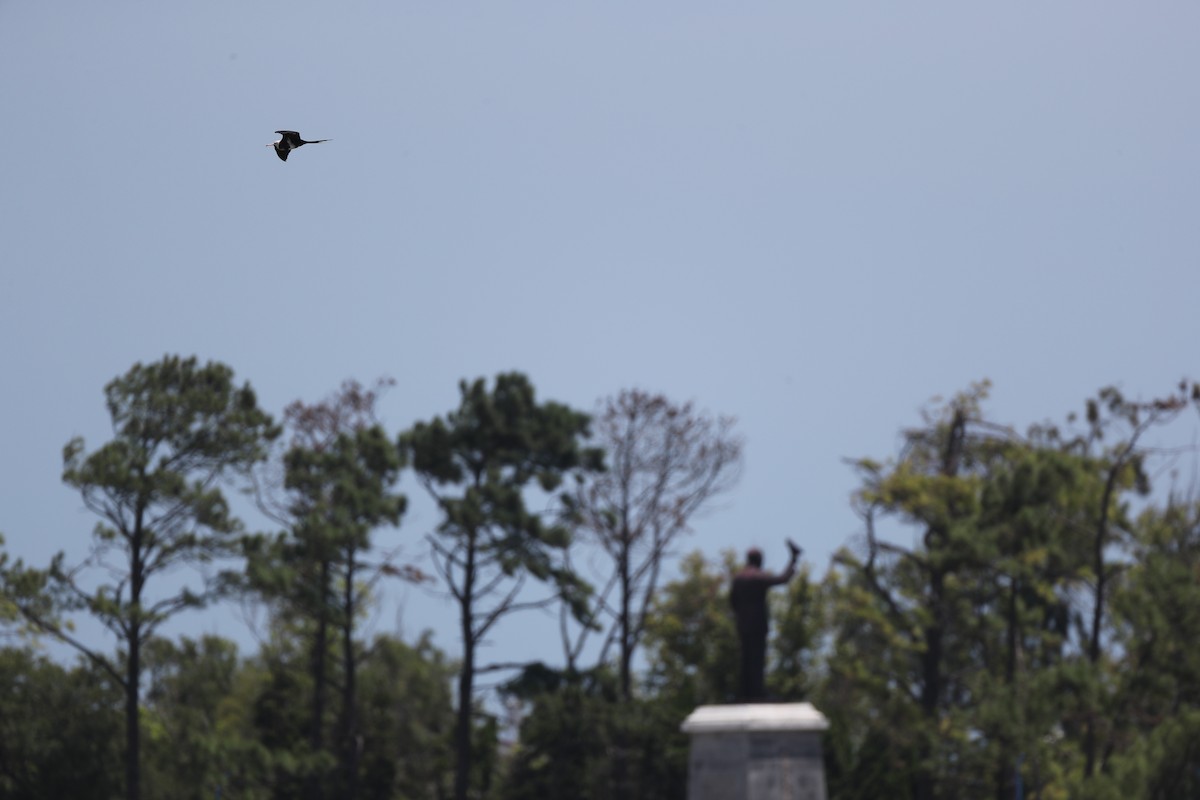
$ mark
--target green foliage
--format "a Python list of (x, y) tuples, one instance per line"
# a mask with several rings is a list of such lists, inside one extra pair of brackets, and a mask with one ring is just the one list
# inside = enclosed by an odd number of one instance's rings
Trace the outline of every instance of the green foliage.
[(1133, 741), (1128, 749), (1115, 758), (1109, 772), (1086, 781), (1081, 788), (1080, 796), (1123, 798), (1136, 797), (1154, 800), (1200, 797), (1200, 708), (1190, 706), (1180, 710)]
[(304, 523), (346, 536), (362, 537), (371, 527), (385, 523), (397, 524), (405, 506), (405, 497), (388, 492), (402, 465), (400, 455), (379, 425), (350, 432), (342, 432), (327, 446), (320, 449), (295, 447), (285, 455), (286, 487), (297, 492), (296, 511), (301, 514)]
[[(264, 457), (266, 443), (279, 434), (270, 417), (259, 409), (250, 386), (236, 387), (228, 366), (170, 356), (150, 365), (138, 364), (106, 386), (105, 395), (115, 437), (89, 454), (79, 437), (65, 446), (63, 481), (80, 492), (85, 505), (101, 518), (94, 531), (92, 553), (81, 569), (69, 569), (61, 552), (46, 570), (31, 570), (18, 563), (3, 575), (7, 593), (30, 625), (75, 647), (125, 688), (126, 794), (133, 800), (140, 797), (140, 730), (138, 706), (141, 672), (141, 648), (161, 625), (180, 611), (204, 607), (225, 589), (230, 576), (220, 575), (199, 590), (186, 586), (160, 593), (159, 576), (186, 566), (203, 567), (236, 552), (242, 525), (231, 513), (218, 482), (229, 473), (243, 473)], [(83, 611), (106, 626), (124, 647), (122, 667), (73, 637), (63, 615)], [(88, 580), (83, 574), (106, 576)]]
[(146, 658), (148, 682), (142, 714), (146, 754), (145, 797), (205, 800), (222, 792), (249, 799), (271, 797), (265, 786), (270, 775), (262, 768), (267, 754), (248, 723), (244, 695), (239, 696), (245, 671), (234, 643), (209, 635), (198, 641), (184, 638), (177, 644), (158, 638), (148, 644)]
[(431, 643), (430, 635), (426, 633), (412, 646), (387, 637), (378, 637), (364, 655), (360, 678), (363, 742), (361, 797), (382, 799), (398, 797), (413, 800), (434, 800), (445, 796), (452, 775), (453, 753), (452, 749), (453, 709), (450, 690), (453, 667)]
[[(8, 596), (7, 592), (0, 592), (0, 628), (16, 621), (19, 617), (19, 612), (16, 606)], [(9, 557), (4, 548), (4, 536), (0, 532), (0, 577), (7, 575)]]
[(820, 657), (822, 640), (827, 624), (826, 598), (819, 585), (812, 582), (808, 565), (803, 565), (798, 568), (796, 577), (788, 584), (785, 591), (769, 594), (769, 601), (772, 606), (771, 617), (773, 629), (770, 647), (767, 680), (769, 695), (783, 702), (802, 702), (810, 699), (815, 688), (822, 681)]
[[(1064, 673), (1072, 598), (1087, 564), (1087, 528), (1100, 481), (1091, 461), (1080, 455), (1027, 442), (981, 416), (981, 393), (961, 396), (928, 417), (929, 427), (908, 433), (903, 457), (893, 465), (864, 464), (864, 487), (857, 500), (868, 529), (863, 557), (844, 549), (835, 559), (841, 570), (830, 583), (834, 632), (828, 682), (819, 690), (819, 705), (832, 710), (830, 791), (852, 797), (900, 793), (922, 798), (1011, 793), (1018, 759), (1033, 771), (1062, 756), (1043, 742), (1065, 714), (1061, 686), (1071, 672)], [(892, 543), (877, 532), (878, 521), (891, 517), (918, 529), (920, 546), (910, 549)]]
[(1200, 504), (1173, 504), (1163, 509), (1148, 509), (1140, 516), (1136, 530), (1135, 559), (1113, 599), (1117, 643), (1126, 673), (1126, 703), (1131, 703), (1146, 724), (1162, 718), (1180, 706), (1200, 707)]
[(234, 553), (241, 524), (232, 514), (217, 482), (225, 473), (243, 471), (264, 456), (264, 444), (279, 433), (268, 415), (258, 409), (250, 386), (235, 387), (230, 368), (213, 362), (201, 367), (194, 358), (167, 357), (151, 365), (139, 364), (106, 386), (105, 395), (115, 432), (114, 439), (87, 455), (82, 438), (73, 439), (64, 449), (64, 482), (80, 491), (86, 506), (99, 516), (91, 562), (101, 561), (115, 548), (125, 565), (116, 581), (87, 588), (59, 555), (48, 570), (11, 576), (24, 582), (25, 616), (51, 633), (62, 634), (67, 630), (55, 621), (37, 588), (51, 592), (59, 610), (89, 612), (122, 640), (147, 640), (159, 625), (178, 611), (205, 606), (223, 588), (218, 581), (199, 591), (186, 587), (154, 600), (143, 592), (153, 577), (184, 565), (203, 565)]
[(122, 695), (107, 676), (85, 664), (67, 668), (25, 649), (0, 648), (0, 797), (16, 800), (57, 800), (68, 798), (106, 800), (119, 794), (122, 785), (120, 744)]
[(570, 527), (560, 522), (545, 523), (541, 514), (529, 510), (524, 492), (533, 486), (552, 493), (570, 473), (599, 469), (603, 460), (600, 451), (582, 446), (580, 439), (588, 434), (589, 417), (555, 402), (537, 403), (532, 385), (518, 372), (498, 375), (490, 392), (483, 379), (459, 385), (462, 397), (459, 409), (426, 423), (417, 423), (399, 439), (402, 451), (410, 456), (413, 468), (439, 504), (444, 516), (438, 532), (448, 541), (438, 549), (453, 562), (467, 549), (477, 558), (475, 569), (496, 568), (505, 576), (525, 575), (555, 584), (577, 608), (587, 589), (574, 575), (555, 566), (552, 555), (570, 544)]
[[(828, 758), (831, 796), (857, 797), (896, 795), (927, 798), (1013, 794), (1018, 770), (1027, 793), (1056, 797), (1147, 796), (1128, 775), (1146, 775), (1124, 758), (1154, 736), (1155, 726), (1195, 702), (1174, 688), (1194, 684), (1190, 649), (1194, 585), (1181, 515), (1144, 517), (1137, 535), (1127, 513), (1129, 494), (1148, 492), (1147, 459), (1152, 455), (1137, 444), (1148, 428), (1170, 419), (1189, 404), (1183, 393), (1147, 403), (1132, 403), (1110, 388), (1089, 403), (1086, 430), (1069, 438), (1052, 426), (1035, 427), (1025, 439), (981, 416), (981, 392), (961, 396), (927, 417), (927, 427), (906, 433), (906, 449), (895, 463), (860, 462), (865, 484), (856, 501), (866, 524), (865, 549), (840, 551), (831, 580), (833, 641), (827, 681), (817, 691), (817, 702), (831, 717)], [(881, 520), (917, 528), (917, 547), (902, 547), (881, 533)], [(1156, 560), (1151, 553), (1168, 541), (1175, 558)], [(1159, 666), (1169, 661), (1182, 673), (1178, 682)], [(1120, 563), (1122, 551), (1137, 556), (1133, 570)]]
[(519, 747), (511, 759), (510, 768), (500, 795), (504, 800), (538, 800), (549, 797), (596, 798), (608, 796), (609, 776), (606, 759), (598, 755), (608, 752), (611, 744), (611, 724), (615, 706), (612, 700), (586, 693), (578, 683), (536, 696), (533, 708), (521, 725)]
[(141, 533), (147, 541), (142, 545), (169, 562), (177, 558), (211, 559), (216, 541), (199, 533), (206, 529), (218, 534), (232, 533), (237, 526), (219, 489), (213, 484), (225, 470), (243, 470), (264, 456), (264, 444), (279, 433), (269, 417), (257, 408), (255, 395), (248, 385), (237, 388), (230, 368), (213, 362), (201, 367), (195, 358), (168, 357), (151, 365), (135, 365), (126, 375), (114, 380), (105, 388), (106, 402), (114, 427), (114, 439), (85, 456), (83, 439), (75, 438), (64, 448), (64, 482), (80, 491), (86, 504), (103, 518), (96, 535), (104, 542)]
[[(334, 402), (288, 411), (304, 428), (278, 462), (285, 535), (252, 539), (246, 581), (271, 607), (269, 638), (249, 660), (217, 636), (171, 641), (154, 635), (176, 612), (217, 599), (227, 582), (188, 586), (155, 579), (174, 567), (220, 565), (244, 533), (225, 502), (219, 483), (261, 458), (278, 431), (222, 366), (171, 358), (135, 368), (106, 389), (115, 438), (89, 454), (77, 439), (65, 449), (64, 478), (100, 518), (89, 556), (76, 568), (61, 554), (36, 570), (0, 551), (0, 625), (51, 634), (77, 647), (85, 659), (69, 668), (23, 648), (0, 649), (0, 797), (241, 798), (255, 800), (327, 797), (438, 800), (448, 797), (684, 800), (689, 742), (678, 724), (694, 707), (734, 697), (738, 646), (726, 595), (734, 556), (715, 564), (697, 553), (683, 559), (678, 578), (645, 594), (645, 671), (627, 692), (615, 662), (584, 672), (532, 664), (505, 688), (511, 709), (524, 708), (517, 742), (501, 747), (497, 720), (475, 695), (476, 651), (503, 615), (561, 600), (586, 620), (588, 586), (568, 568), (572, 528), (586, 511), (615, 533), (622, 515), (613, 507), (587, 509), (581, 501), (584, 473), (601, 467), (601, 453), (585, 445), (589, 418), (555, 403), (537, 403), (528, 380), (516, 373), (463, 386), (460, 408), (404, 433), (396, 446), (372, 420), (373, 394), (349, 383)], [(1080, 431), (1039, 426), (1024, 436), (986, 419), (983, 384), (931, 411), (891, 460), (862, 459), (854, 508), (863, 518), (864, 535), (837, 552), (832, 569), (818, 582), (806, 570), (773, 600), (768, 686), (780, 700), (811, 700), (831, 721), (824, 743), (830, 799), (1012, 797), (1020, 780), (1027, 798), (1160, 798), (1200, 797), (1200, 506), (1171, 494), (1163, 505), (1148, 493), (1157, 455), (1140, 443), (1145, 434), (1200, 401), (1200, 388), (1141, 403), (1108, 388), (1088, 403)], [(462, 663), (451, 664), (426, 635), (411, 645), (384, 636), (363, 642), (357, 629), (377, 578), (402, 571), (372, 561), (371, 530), (400, 520), (405, 502), (392, 488), (407, 458), (443, 513), (431, 542), (437, 569), (461, 611)], [(116, 634), (116, 655), (84, 646), (70, 628), (74, 612), (89, 613)]]
[(532, 696), (532, 707), (521, 724), (519, 741), (497, 796), (502, 800), (531, 800), (535, 798), (566, 797), (594, 800), (681, 800), (686, 796), (687, 739), (679, 730), (680, 719), (674, 707), (652, 698), (622, 699), (612, 674), (591, 676), (575, 675), (556, 682), (556, 689)]
[(371, 547), (370, 531), (382, 525), (397, 525), (406, 507), (406, 497), (391, 490), (402, 466), (402, 458), (379, 425), (348, 432), (341, 432), (319, 448), (295, 446), (284, 455), (285, 485), (288, 490), (291, 530), (272, 539), (259, 537), (247, 542), (248, 586), (274, 605), (274, 612), (353, 628), (369, 597), (367, 580), (374, 577), (362, 560)]
[[(315, 405), (293, 402), (285, 413), (292, 434), (291, 445), (281, 456), (282, 482), (277, 495), (262, 501), (288, 530), (271, 540), (261, 536), (247, 543), (247, 587), (267, 602), (276, 619), (307, 639), (309, 677), (307, 739), (311, 757), (307, 759), (306, 794), (313, 799), (329, 792), (352, 800), (356, 795), (360, 771), (360, 711), (356, 682), (361, 650), (355, 635), (373, 599), (374, 584), (389, 570), (390, 564), (371, 563), (372, 533), (378, 527), (398, 524), (406, 506), (406, 497), (393, 491), (404, 458), (374, 418), (376, 393), (348, 380), (333, 397)], [(336, 717), (330, 717), (330, 696), (335, 685), (339, 696)], [(338, 683), (331, 681), (332, 660), (340, 655)], [(336, 767), (341, 776), (339, 786), (325, 772)]]
[[(296, 798), (317, 785), (326, 796), (343, 797), (336, 752), (312, 752), (306, 732), (311, 680), (301, 642), (281, 635), (254, 660), (240, 660), (232, 643), (210, 636), (198, 642), (184, 639), (177, 645), (158, 638), (147, 651), (148, 685), (143, 713), (146, 736), (146, 796), (152, 798), (186, 798), (237, 797), (249, 800)], [(444, 796), (452, 775), (451, 738), (453, 714), (449, 688), (454, 668), (425, 635), (412, 646), (388, 637), (378, 637), (364, 648), (359, 666), (358, 699), (363, 710), (359, 720), (358, 796), (372, 800), (435, 800)]]
[(269, 796), (278, 800), (300, 797), (331, 773), (336, 764), (336, 757), (326, 749), (315, 750), (311, 745), (312, 721), (309, 702), (312, 691), (312, 676), (308, 669), (309, 661), (302, 649), (305, 640), (277, 627), (270, 642), (263, 647), (258, 656), (245, 670), (247, 676), (238, 689), (248, 711), (246, 722), (264, 751), (263, 776), (258, 778), (257, 784), (268, 789)]
[[(498, 375), (490, 391), (483, 379), (460, 383), (460, 407), (443, 417), (416, 424), (399, 438), (400, 447), (443, 514), (436, 536), (430, 537), (436, 568), (459, 605), (463, 658), (459, 683), (456, 741), (457, 764), (455, 798), (465, 800), (474, 770), (472, 743), (476, 646), (501, 618), (517, 611), (557, 599), (567, 604), (580, 619), (586, 616), (589, 586), (564, 564), (563, 553), (571, 541), (571, 529), (562, 515), (547, 522), (542, 514), (529, 510), (528, 493), (538, 488), (544, 493), (556, 491), (567, 477), (602, 467), (602, 453), (581, 443), (588, 433), (589, 417), (555, 402), (538, 403), (529, 380), (518, 372)], [(549, 585), (555, 594), (540, 601), (528, 601), (519, 594), (527, 578)]]
[(671, 704), (681, 715), (680, 720), (698, 705), (725, 702), (735, 697), (737, 689), (738, 649), (737, 635), (729, 608), (728, 591), (733, 555), (727, 552), (724, 569), (713, 567), (698, 551), (684, 557), (680, 567), (680, 578), (665, 585), (653, 604), (651, 616), (647, 623), (646, 640), (649, 664), (648, 680), (650, 689), (662, 700)]
[[(528, 671), (510, 687), (518, 696), (532, 700), (532, 708), (522, 724), (519, 743), (501, 796), (504, 800), (537, 797), (684, 799), (687, 790), (688, 738), (680, 729), (681, 721), (698, 705), (725, 702), (736, 694), (738, 640), (729, 609), (728, 589), (735, 562), (732, 552), (715, 565), (696, 552), (683, 558), (679, 577), (663, 586), (652, 602), (646, 628), (647, 670), (643, 687), (631, 699), (623, 699), (612, 674), (603, 671), (580, 674), (556, 673), (543, 667)], [(771, 646), (778, 655), (770, 680), (787, 691), (804, 691), (816, 673), (799, 674), (798, 667), (814, 663), (819, 602), (806, 579), (793, 585), (790, 596), (797, 603), (782, 610), (782, 625)]]
[(1098, 729), (1116, 752), (1108, 769), (1085, 782), (1080, 790), (1126, 797), (1166, 798), (1200, 796), (1200, 651), (1200, 504), (1173, 502), (1164, 508), (1149, 508), (1140, 515), (1134, 530), (1134, 560), (1113, 596), (1112, 609), (1115, 642), (1110, 656), (1105, 659), (1109, 714)]

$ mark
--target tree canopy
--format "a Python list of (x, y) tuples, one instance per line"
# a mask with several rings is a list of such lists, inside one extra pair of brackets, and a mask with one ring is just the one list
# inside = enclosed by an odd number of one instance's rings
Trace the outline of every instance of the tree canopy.
[[(521, 800), (538, 797), (685, 799), (688, 743), (679, 723), (696, 706), (733, 698), (738, 643), (727, 603), (734, 552), (676, 554), (675, 547), (710, 499), (731, 488), (743, 455), (731, 422), (649, 393), (626, 391), (602, 405), (599, 419), (537, 396), (529, 377), (516, 372), (460, 383), (458, 407), (394, 434), (374, 414), (379, 390), (348, 381), (321, 403), (289, 405), (281, 428), (225, 365), (171, 356), (134, 367), (104, 389), (114, 435), (93, 451), (77, 438), (65, 447), (63, 479), (99, 519), (89, 539), (34, 567), (0, 544), (0, 683), (0, 776), (0, 796), (18, 798), (319, 798)], [(1186, 382), (1147, 402), (1103, 388), (1074, 415), (1021, 430), (990, 417), (986, 382), (930, 407), (893, 450), (854, 460), (858, 485), (847, 507), (860, 521), (823, 573), (811, 562), (774, 595), (766, 683), (776, 700), (809, 700), (830, 719), (823, 747), (830, 800), (946, 800), (959, 797), (1172, 798), (1200, 796), (1200, 499), (1185, 486), (1154, 484), (1195, 447), (1170, 443), (1171, 423), (1200, 407), (1200, 387)], [(406, 639), (365, 625), (383, 579), (422, 580), (426, 563), (459, 616), (453, 655), (426, 630)], [(178, 614), (217, 602), (234, 592), (269, 612), (252, 653), (218, 635), (171, 637), (167, 623)], [(576, 642), (565, 642), (563, 663), (487, 663), (484, 648), (500, 636), (564, 635), (563, 620), (609, 644), (585, 669)], [(378, 547), (379, 530), (401, 525), (408, 499), (396, 489), (407, 472), (438, 511), (433, 529), (397, 529), (405, 549)], [(273, 533), (250, 534), (226, 492), (252, 484)], [(79, 654), (74, 662), (38, 651), (45, 639), (57, 639)], [(500, 621), (536, 608), (551, 612), (515, 627)], [(75, 629), (81, 618), (97, 622), (107, 641)], [(501, 674), (499, 693), (480, 689), (483, 674)], [(424, 542), (427, 562), (413, 562), (411, 545)], [(599, 592), (575, 567), (590, 564)]]

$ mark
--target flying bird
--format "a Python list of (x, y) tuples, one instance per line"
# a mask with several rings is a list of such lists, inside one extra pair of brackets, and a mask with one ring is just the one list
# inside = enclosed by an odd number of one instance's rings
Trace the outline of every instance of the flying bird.
[(326, 142), (330, 140), (303, 140), (297, 131), (280, 130), (275, 132), (281, 135), (280, 139), (265, 146), (273, 146), (278, 156), (281, 160), (286, 161), (290, 152), (299, 147), (306, 144)]

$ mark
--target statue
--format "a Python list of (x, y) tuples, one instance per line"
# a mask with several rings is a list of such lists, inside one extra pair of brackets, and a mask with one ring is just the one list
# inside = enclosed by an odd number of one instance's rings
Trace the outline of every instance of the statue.
[(788, 538), (787, 543), (790, 553), (790, 559), (785, 570), (778, 574), (762, 570), (763, 554), (757, 547), (747, 551), (746, 565), (734, 575), (730, 592), (730, 600), (735, 617), (740, 646), (740, 699), (745, 702), (760, 702), (766, 700), (765, 679), (765, 662), (769, 617), (767, 595), (771, 587), (788, 583), (795, 573), (796, 564), (803, 550)]

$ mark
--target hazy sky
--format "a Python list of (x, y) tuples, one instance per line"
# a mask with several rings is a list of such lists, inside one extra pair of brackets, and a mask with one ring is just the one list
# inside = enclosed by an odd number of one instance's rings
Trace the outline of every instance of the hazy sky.
[[(711, 553), (756, 542), (779, 564), (787, 534), (799, 539), (818, 574), (859, 529), (847, 499), (857, 483), (845, 457), (888, 457), (928, 400), (990, 377), (994, 418), (1020, 426), (1065, 415), (1103, 384), (1148, 398), (1200, 373), (1196, 349), (1200, 238), (1200, 6), (1192, 2), (927, 3), (677, 2), (111, 2), (0, 0), (0, 527), (11, 555), (41, 565), (57, 550), (82, 558), (94, 520), (61, 481), (61, 446), (78, 434), (94, 449), (111, 435), (101, 389), (133, 365), (173, 353), (228, 362), (276, 415), (291, 400), (319, 401), (346, 379), (397, 378), (381, 409), (391, 432), (455, 407), (460, 379), (523, 370), (543, 396), (590, 410), (598, 399), (634, 385), (737, 417), (748, 446), (744, 479), (684, 545)], [(445, 601), (411, 590), (388, 597), (376, 625), (409, 636), (452, 619)], [(437, 516), (417, 503), (400, 530), (379, 537), (419, 558)], [(281, 127), (329, 140), (280, 160), (265, 146)], [(556, 627), (533, 620), (519, 651), (557, 659)], [(243, 637), (228, 606), (196, 623), (204, 630)], [(437, 643), (457, 651), (449, 631)]]

